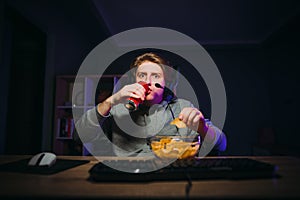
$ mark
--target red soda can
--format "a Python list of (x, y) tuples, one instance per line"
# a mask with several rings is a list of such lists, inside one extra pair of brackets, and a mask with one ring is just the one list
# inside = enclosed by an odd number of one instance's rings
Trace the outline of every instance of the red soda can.
[[(132, 97), (128, 98), (125, 104), (125, 106), (128, 110), (133, 111), (137, 109), (140, 103), (141, 104), (143, 101), (139, 98), (135, 98)], [(149, 91), (149, 84), (143, 81), (139, 81), (141, 82), (137, 82), (145, 88), (145, 93), (146, 95)]]

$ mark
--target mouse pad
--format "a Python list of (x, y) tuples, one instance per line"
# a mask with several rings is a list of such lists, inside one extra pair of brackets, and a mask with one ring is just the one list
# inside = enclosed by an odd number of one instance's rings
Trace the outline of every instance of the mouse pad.
[(91, 162), (87, 160), (73, 160), (61, 159), (57, 159), (55, 164), (51, 167), (35, 167), (29, 166), (27, 165), (30, 159), (24, 159), (18, 161), (7, 163), (0, 165), (0, 171), (15, 172), (25, 173), (36, 174), (40, 174), (49, 175), (57, 173), (74, 167), (87, 163)]

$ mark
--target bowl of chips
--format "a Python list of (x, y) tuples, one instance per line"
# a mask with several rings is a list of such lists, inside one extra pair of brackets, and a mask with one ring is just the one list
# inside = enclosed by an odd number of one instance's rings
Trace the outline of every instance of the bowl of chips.
[(194, 135), (192, 136), (155, 136), (150, 139), (150, 143), (151, 149), (157, 157), (165, 159), (184, 159), (193, 157), (198, 153), (200, 145), (200, 136), (196, 136)]

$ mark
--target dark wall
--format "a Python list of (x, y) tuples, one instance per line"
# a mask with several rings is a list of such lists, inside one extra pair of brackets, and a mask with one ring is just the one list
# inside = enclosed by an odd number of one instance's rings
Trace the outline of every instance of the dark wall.
[(226, 90), (228, 103), (227, 108), (227, 115), (224, 130), (228, 137), (228, 149), (226, 153), (236, 155), (243, 155), (256, 154), (260, 155), (261, 151), (255, 152), (256, 147), (267, 150), (262, 155), (274, 154), (279, 155), (300, 155), (300, 150), (298, 124), (300, 107), (299, 102), (300, 81), (298, 69), (300, 66), (299, 53), (300, 37), (299, 39), (300, 31), (299, 25), (300, 21), (300, 17), (296, 16), (295, 18), (275, 32), (264, 42), (258, 45), (246, 46), (248, 45), (213, 47), (207, 47), (208, 51), (217, 65), (222, 75)]
[[(272, 113), (272, 126), (275, 132), (277, 145), (288, 148), (288, 152), (299, 155), (300, 153), (300, 137), (298, 125), (300, 108), (299, 104), (300, 96), (299, 92), (300, 88), (299, 68), (300, 66), (300, 55), (299, 51), (300, 41), (299, 34), (300, 36), (300, 14), (291, 21), (266, 42), (269, 72), (269, 83)], [(283, 151), (287, 149), (282, 149)]]
[(209, 50), (210, 54), (218, 67), (222, 76), (224, 82), (227, 98), (227, 111), (225, 125), (223, 129), (228, 138), (228, 154), (243, 155), (249, 155), (252, 151), (252, 145), (255, 145), (257, 134), (259, 129), (266, 126), (270, 126), (271, 120), (271, 114), (270, 99), (268, 87), (268, 75), (266, 63), (266, 59), (262, 50), (258, 48), (236, 47), (238, 48), (226, 48), (211, 50)]
[[(51, 151), (52, 147), (53, 133), (53, 121), (55, 86), (55, 76), (65, 74), (76, 74), (79, 67), (84, 58), (94, 46), (96, 41), (104, 35), (98, 34), (96, 39), (86, 35), (87, 30), (83, 30), (66, 17), (62, 11), (62, 6), (50, 4), (52, 1), (46, 2), (49, 6), (39, 5), (38, 1), (33, 5), (27, 4), (23, 1), (1, 1), (1, 13), (0, 17), (1, 21), (1, 57), (1, 89), (2, 93), (1, 98), (1, 112), (0, 153), (21, 153), (27, 154), (40, 151)], [(31, 104), (25, 107), (23, 115), (19, 117), (19, 104)], [(10, 9), (18, 16), (18, 20), (13, 21), (11, 16)], [(42, 39), (36, 32), (42, 35)], [(28, 130), (33, 130), (29, 134)], [(22, 137), (17, 136), (22, 133)]]
[(7, 57), (9, 57), (7, 52), (9, 52), (9, 46), (5, 44), (7, 43), (5, 41), (6, 35), (4, 29), (6, 21), (5, 20), (5, 6), (3, 1), (0, 1), (0, 73), (2, 76), (0, 80), (0, 90), (2, 93), (2, 95), (0, 95), (0, 153), (4, 153), (5, 143), (5, 136), (6, 118), (7, 106), (8, 80), (9, 79), (7, 75), (9, 70), (7, 66), (8, 61)]
[(31, 154), (39, 152), (41, 148), (43, 107), (44, 81), (44, 76), (46, 48), (46, 35), (31, 24), (16, 12), (14, 10), (8, 9), (6, 15), (7, 19), (10, 24), (11, 42), (11, 57), (8, 88), (8, 104), (6, 116), (6, 125), (5, 154)]

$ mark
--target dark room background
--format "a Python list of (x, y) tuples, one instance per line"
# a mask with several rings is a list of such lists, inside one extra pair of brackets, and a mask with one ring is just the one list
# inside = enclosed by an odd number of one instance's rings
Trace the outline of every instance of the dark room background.
[[(298, 124), (300, 80), (298, 76), (300, 35), (300, 2), (289, 0), (240, 1), (236, 0), (224, 1), (170, 1), (154, 2), (155, 7), (141, 1), (114, 1), (80, 0), (74, 1), (60, 0), (0, 0), (0, 85), (1, 91), (0, 100), (0, 154), (32, 154), (42, 151), (52, 151), (54, 132), (53, 123), (56, 75), (75, 75), (84, 59), (93, 48), (110, 36), (129, 29), (141, 27), (161, 27), (173, 29), (191, 37), (200, 43), (208, 52), (218, 67), (224, 82), (227, 98), (227, 112), (225, 125), (223, 129), (228, 138), (228, 147), (225, 155), (300, 155), (300, 150)], [(204, 111), (210, 113), (209, 108)], [(205, 106), (210, 104), (204, 101)]]

